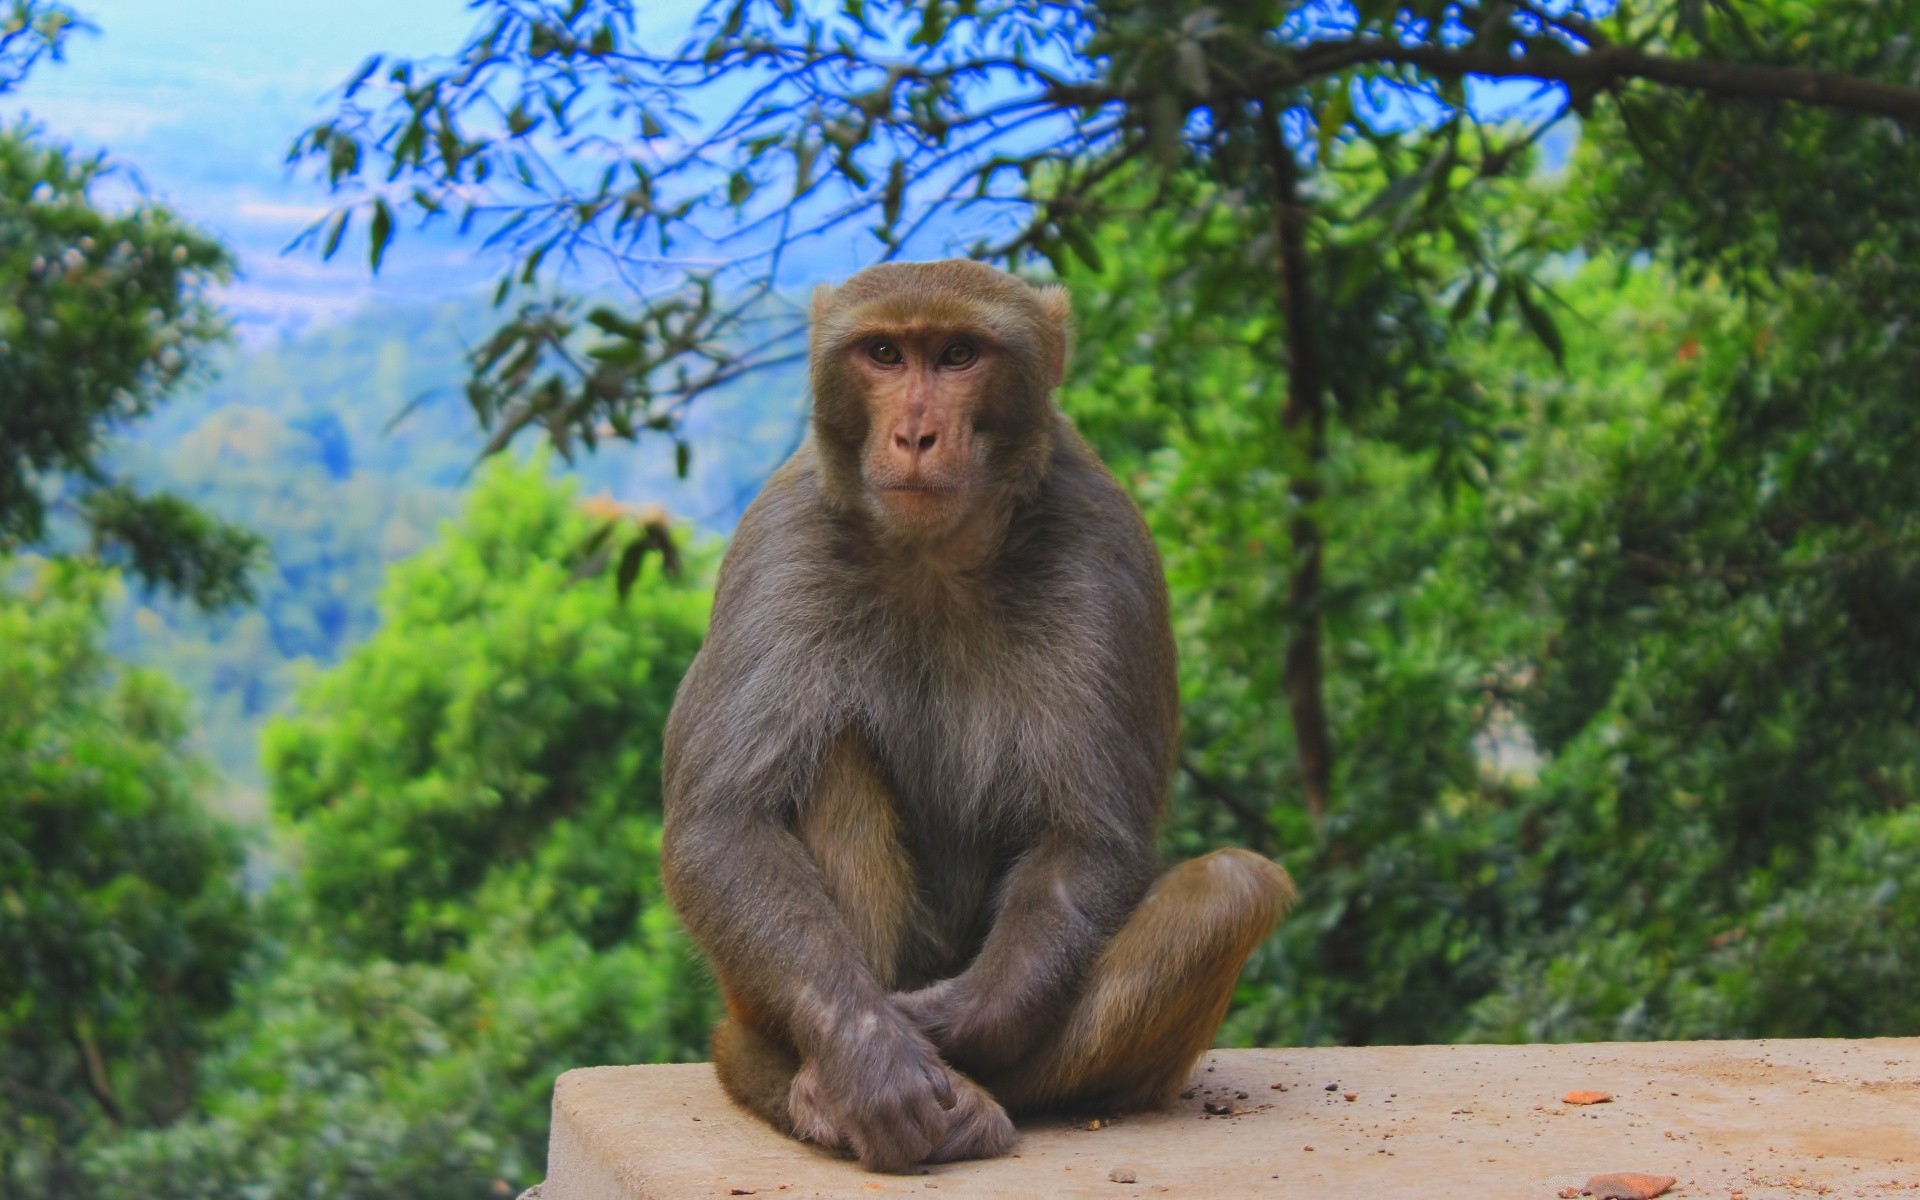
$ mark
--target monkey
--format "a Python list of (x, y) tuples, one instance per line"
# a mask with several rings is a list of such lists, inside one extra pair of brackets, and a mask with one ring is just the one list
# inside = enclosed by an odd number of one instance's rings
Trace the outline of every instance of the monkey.
[(732, 1099), (782, 1132), (853, 1156), (872, 1171), (1006, 1154), (1018, 1137), (1009, 1115), (1073, 1107), (1118, 1111), (1166, 1104), (1212, 1041), (1245, 961), (1277, 925), (1295, 892), (1280, 864), (1229, 847), (1158, 873), (1156, 841), (1177, 755), (1178, 693), (1168, 597), (1157, 551), (1140, 513), (1056, 403), (1069, 348), (1068, 295), (970, 260), (876, 265), (815, 293), (809, 310), (810, 434), (745, 511), (721, 564), (707, 639), (679, 686), (665, 733), (662, 874), (667, 895), (710, 962), (726, 1010), (712, 1037), (714, 1069)]

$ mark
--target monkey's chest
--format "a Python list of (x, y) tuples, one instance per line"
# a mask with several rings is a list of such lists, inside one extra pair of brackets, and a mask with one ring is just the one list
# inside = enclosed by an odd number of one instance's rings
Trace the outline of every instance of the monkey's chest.
[(1025, 826), (1022, 809), (1031, 807), (1030, 775), (1021, 762), (1013, 730), (997, 715), (951, 711), (897, 730), (881, 752), (882, 765), (916, 899), (926, 919), (927, 937), (916, 956), (931, 978), (959, 970), (976, 951), (991, 922), (993, 901)]

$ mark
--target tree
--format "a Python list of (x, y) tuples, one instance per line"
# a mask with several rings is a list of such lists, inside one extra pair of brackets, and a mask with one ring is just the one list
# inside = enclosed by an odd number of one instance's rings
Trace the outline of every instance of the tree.
[(232, 975), (251, 939), (251, 915), (239, 887), (240, 846), (233, 831), (203, 812), (195, 793), (203, 774), (187, 751), (183, 697), (157, 676), (140, 670), (115, 674), (97, 646), (108, 577), (78, 564), (43, 564), (26, 591), (0, 590), (0, 758), (0, 1183), (8, 1194), (64, 1196), (74, 1184), (73, 1147), (89, 1132), (166, 1125), (190, 1108), (209, 1021), (227, 1008)]
[(615, 582), (629, 537), (649, 545), (646, 515), (577, 503), (543, 466), (500, 459), (481, 470), (463, 519), (421, 554), (394, 569), (383, 596), (381, 630), (304, 689), (296, 709), (265, 737), (275, 814), (300, 867), (267, 898), (267, 926), (275, 942), (248, 977), (193, 1120), (91, 1147), (85, 1176), (98, 1196), (409, 1197), (425, 1200), (515, 1193), (540, 1177), (554, 1076), (579, 1064), (702, 1058), (717, 1002), (658, 885), (660, 744), (674, 689), (697, 647), (711, 600), (707, 554), (694, 554), (677, 579), (654, 550), (646, 551), (623, 599)]
[[(1199, 5), (1168, 0), (1079, 0), (1042, 6), (962, 0), (796, 6), (783, 0), (712, 3), (678, 49), (643, 43), (627, 0), (511, 4), (487, 3), (478, 31), (449, 61), (369, 60), (348, 85), (338, 114), (304, 133), (293, 154), (320, 161), (331, 184), (363, 192), (311, 232), (329, 255), (341, 245), (356, 206), (364, 208), (375, 269), (406, 214), (478, 224), (514, 254), (498, 298), (536, 286), (582, 254), (601, 255), (635, 291), (632, 313), (560, 299), (526, 302), (475, 356), (468, 400), (499, 446), (527, 427), (543, 427), (562, 447), (673, 430), (687, 403), (762, 363), (792, 355), (796, 328), (778, 304), (784, 266), (807, 239), (863, 223), (883, 257), (936, 246), (935, 222), (967, 220), (972, 253), (1008, 261), (1099, 262), (1098, 228), (1174, 205), (1198, 228), (1215, 205), (1256, 211), (1226, 254), (1264, 267), (1287, 389), (1278, 416), (1293, 516), (1284, 682), (1306, 807), (1324, 814), (1335, 760), (1324, 704), (1322, 635), (1326, 427), (1354, 410), (1340, 386), (1337, 331), (1363, 327), (1382, 310), (1350, 303), (1356, 287), (1399, 265), (1404, 242), (1445, 230), (1473, 253), (1436, 286), (1458, 315), (1511, 313), (1557, 354), (1562, 338), (1526, 246), (1490, 244), (1460, 224), (1455, 194), (1501, 176), (1562, 116), (1611, 110), (1637, 134), (1617, 143), (1648, 166), (1661, 163), (1671, 141), (1639, 136), (1652, 88), (1701, 97), (1744, 131), (1798, 105), (1830, 110), (1812, 122), (1857, 141), (1893, 142), (1920, 124), (1913, 3), (1822, 5), (1815, 35), (1796, 5), (1731, 6), (1682, 0), (1633, 11), (1624, 6), (1412, 3)], [(1380, 172), (1374, 194), (1337, 212), (1324, 207), (1345, 146), (1367, 146)], [(1484, 436), (1470, 408), (1425, 426), (1456, 446)], [(1533, 82), (1532, 103), (1516, 105), (1474, 88), (1496, 79)], [(716, 257), (723, 265), (689, 272), (675, 255)]]
[[(27, 127), (0, 131), (0, 554), (64, 543), (48, 519), (64, 516), (87, 534), (94, 555), (125, 564), (140, 578), (214, 607), (251, 597), (246, 575), (259, 554), (257, 537), (212, 518), (175, 496), (141, 492), (112, 474), (103, 460), (114, 429), (144, 416), (198, 369), (224, 327), (206, 292), (232, 270), (226, 250), (150, 202), (115, 211), (98, 204), (92, 191), (109, 169), (102, 157), (78, 158)], [(58, 54), (77, 21), (67, 6), (16, 0), (0, 28), (0, 93), (13, 88), (37, 58)]]

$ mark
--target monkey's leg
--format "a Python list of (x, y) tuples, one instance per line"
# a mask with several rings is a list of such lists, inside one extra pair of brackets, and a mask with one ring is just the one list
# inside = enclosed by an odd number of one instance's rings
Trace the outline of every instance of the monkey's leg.
[(716, 1075), (730, 1097), (784, 1134), (797, 1136), (790, 1110), (789, 1095), (800, 1061), (794, 1051), (759, 1032), (731, 1008), (714, 1030), (711, 1046)]
[(828, 897), (843, 917), (882, 987), (894, 988), (910, 935), (930, 924), (920, 900), (895, 798), (861, 735), (851, 729), (841, 734), (827, 755), (817, 782), (796, 813), (796, 832), (820, 870)]
[(1031, 1064), (1005, 1078), (988, 1081), (996, 1097), (1016, 1111), (1083, 1103), (1127, 1109), (1162, 1105), (1183, 1087), (1195, 1062), (1211, 1043), (1248, 955), (1269, 935), (1295, 896), (1287, 872), (1271, 860), (1241, 849), (1225, 849), (1176, 866), (1160, 878), (1096, 962), (1058, 1040)]

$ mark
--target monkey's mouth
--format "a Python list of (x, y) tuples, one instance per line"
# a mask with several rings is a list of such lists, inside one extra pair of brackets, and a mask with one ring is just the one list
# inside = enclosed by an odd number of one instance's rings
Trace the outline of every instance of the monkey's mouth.
[(961, 489), (955, 485), (923, 482), (902, 482), (885, 484), (878, 489), (882, 494), (921, 497), (936, 497), (957, 494)]

